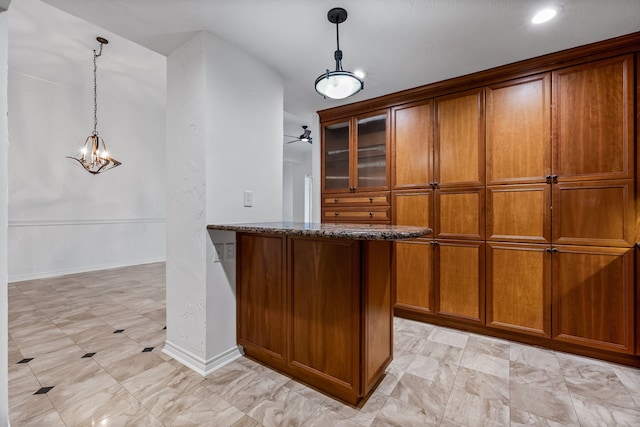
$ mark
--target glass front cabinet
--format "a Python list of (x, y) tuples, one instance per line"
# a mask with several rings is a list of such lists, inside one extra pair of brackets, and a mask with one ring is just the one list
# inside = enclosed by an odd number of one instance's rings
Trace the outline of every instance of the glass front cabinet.
[(366, 114), (324, 123), (322, 127), (323, 153), (323, 192), (328, 193), (379, 191), (389, 189), (389, 163), (388, 159), (389, 143), (389, 114), (387, 109)]

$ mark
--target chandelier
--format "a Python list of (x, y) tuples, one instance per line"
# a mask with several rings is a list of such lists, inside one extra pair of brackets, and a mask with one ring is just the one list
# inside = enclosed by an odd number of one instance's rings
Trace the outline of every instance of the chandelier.
[(67, 156), (67, 158), (76, 161), (88, 172), (95, 175), (107, 171), (122, 164), (110, 156), (103, 138), (99, 136), (97, 129), (98, 122), (97, 117), (97, 58), (101, 56), (104, 43), (108, 45), (108, 40), (97, 36), (97, 40), (100, 44), (99, 51), (93, 50), (93, 91), (94, 121), (93, 132), (86, 139), (78, 155), (74, 156)]

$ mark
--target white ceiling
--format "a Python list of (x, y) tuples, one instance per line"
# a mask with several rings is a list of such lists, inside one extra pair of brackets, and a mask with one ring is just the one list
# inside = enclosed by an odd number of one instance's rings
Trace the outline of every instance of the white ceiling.
[[(284, 132), (296, 135), (296, 127), (311, 119), (314, 111), (382, 95), (620, 35), (640, 31), (640, 0), (314, 0), (43, 0), (48, 3), (157, 52), (166, 55), (197, 31), (206, 30), (222, 37), (273, 67), (283, 76), (285, 88), (284, 107), (291, 122)], [(363, 69), (367, 72), (364, 91), (350, 98), (340, 101), (324, 99), (314, 92), (313, 82), (325, 69), (334, 67), (335, 25), (327, 22), (327, 10), (339, 6), (348, 10), (348, 20), (340, 25), (340, 44), (344, 54), (343, 65), (346, 70)], [(536, 10), (547, 5), (561, 6), (563, 11), (557, 18), (545, 24), (535, 26), (529, 21)]]

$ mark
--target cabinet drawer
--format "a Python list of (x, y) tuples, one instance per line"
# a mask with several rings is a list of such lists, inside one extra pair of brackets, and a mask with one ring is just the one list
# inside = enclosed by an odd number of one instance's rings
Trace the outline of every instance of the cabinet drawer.
[(379, 193), (375, 194), (363, 194), (352, 196), (323, 196), (323, 204), (328, 205), (355, 206), (387, 206), (390, 204), (389, 199), (389, 193)]
[(349, 222), (353, 221), (362, 222), (386, 222), (390, 223), (390, 208), (377, 208), (369, 210), (363, 209), (353, 209), (344, 208), (340, 209), (324, 209), (322, 217), (325, 222)]

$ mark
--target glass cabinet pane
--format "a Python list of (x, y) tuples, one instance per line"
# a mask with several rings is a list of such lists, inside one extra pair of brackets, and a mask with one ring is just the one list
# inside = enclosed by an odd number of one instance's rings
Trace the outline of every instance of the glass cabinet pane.
[(346, 189), (350, 187), (349, 177), (350, 169), (349, 154), (350, 142), (349, 121), (325, 126), (324, 131), (324, 142), (325, 150), (324, 154), (325, 168), (325, 189)]
[(387, 114), (382, 114), (375, 116), (359, 119), (357, 123), (358, 159), (357, 173), (358, 179), (357, 187), (387, 187), (386, 176), (386, 132)]

